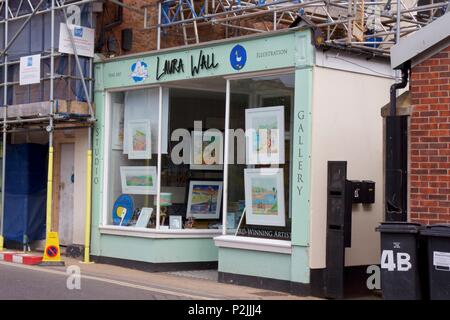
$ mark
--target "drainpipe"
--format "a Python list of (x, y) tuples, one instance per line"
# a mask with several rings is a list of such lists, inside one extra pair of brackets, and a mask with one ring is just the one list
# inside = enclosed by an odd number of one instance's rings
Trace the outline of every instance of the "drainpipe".
[(410, 67), (409, 61), (401, 67), (401, 82), (394, 83), (390, 88), (390, 104), (389, 115), (386, 119), (385, 156), (385, 221), (407, 221), (407, 155), (406, 130), (405, 118), (397, 116), (397, 90), (407, 87)]
[(408, 82), (409, 68), (409, 64), (405, 64), (401, 67), (402, 77), (401, 82), (397, 83), (394, 83), (390, 88), (390, 116), (396, 116), (396, 112), (397, 92), (398, 89), (402, 89), (406, 87)]

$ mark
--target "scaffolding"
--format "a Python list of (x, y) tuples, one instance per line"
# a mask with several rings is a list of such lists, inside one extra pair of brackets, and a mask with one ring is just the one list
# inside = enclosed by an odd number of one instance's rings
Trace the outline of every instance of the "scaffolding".
[[(381, 55), (389, 55), (389, 48), (401, 38), (423, 27), (448, 11), (448, 1), (444, 0), (293, 0), (198, 0), (158, 0), (142, 7), (144, 18), (144, 29), (157, 29), (157, 49), (161, 48), (161, 40), (168, 35), (176, 33), (182, 35), (184, 45), (200, 43), (206, 41), (201, 37), (202, 29), (210, 32), (221, 26), (223, 32), (218, 35), (219, 38), (228, 38), (251, 34), (269, 32), (287, 28), (308, 27), (314, 30), (314, 37), (316, 45), (336, 46), (343, 48), (353, 48)], [(157, 12), (157, 23), (151, 23), (153, 12)], [(109, 0), (115, 3), (120, 4), (118, 0)]]
[[(55, 130), (84, 128), (88, 131), (87, 178), (90, 178), (90, 163), (92, 156), (91, 133), (95, 118), (92, 103), (93, 79), (93, 61), (91, 57), (79, 56), (70, 27), (73, 23), (67, 12), (78, 8), (85, 18), (82, 24), (80, 18), (78, 23), (86, 27), (94, 28), (94, 19), (92, 9), (93, 0), (0, 0), (0, 37), (4, 43), (0, 43), (0, 72), (3, 77), (0, 87), (0, 96), (3, 100), (2, 121), (2, 173), (0, 225), (0, 251), (3, 247), (5, 200), (5, 179), (7, 138), (8, 134), (20, 132), (41, 131), (47, 132), (49, 145), (46, 214), (46, 235), (52, 231), (51, 217), (52, 213), (53, 154), (54, 134)], [(20, 85), (19, 76), (20, 57), (41, 54), (41, 68), (39, 84)], [(60, 28), (65, 28), (69, 36), (73, 54), (60, 53), (55, 42), (58, 38)], [(86, 198), (88, 209), (90, 212), (90, 193)]]

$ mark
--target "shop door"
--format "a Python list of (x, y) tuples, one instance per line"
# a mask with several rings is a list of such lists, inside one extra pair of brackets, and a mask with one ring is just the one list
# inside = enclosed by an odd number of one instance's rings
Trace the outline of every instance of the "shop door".
[(68, 143), (66, 144), (61, 144), (60, 171), (59, 198), (59, 237), (61, 245), (68, 245), (72, 244), (73, 232), (74, 196), (74, 144)]

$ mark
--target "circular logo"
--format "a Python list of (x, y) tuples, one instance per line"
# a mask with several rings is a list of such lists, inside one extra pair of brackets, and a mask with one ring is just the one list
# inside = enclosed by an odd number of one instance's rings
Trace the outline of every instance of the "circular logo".
[(130, 69), (131, 69), (131, 73), (130, 75), (135, 82), (139, 82), (143, 81), (148, 78), (148, 66), (144, 61), (138, 60), (137, 62), (133, 63)]
[(59, 251), (57, 247), (52, 245), (53, 246), (49, 246), (46, 248), (46, 252), (47, 256), (52, 257), (56, 257), (58, 255), (58, 251)]
[(247, 58), (247, 54), (245, 49), (243, 46), (239, 45), (235, 45), (231, 51), (230, 56), (230, 63), (234, 70), (240, 70), (245, 66)]

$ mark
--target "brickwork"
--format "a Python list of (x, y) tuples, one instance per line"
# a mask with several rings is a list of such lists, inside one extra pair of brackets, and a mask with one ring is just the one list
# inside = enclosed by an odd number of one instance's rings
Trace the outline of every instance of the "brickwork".
[[(144, 23), (144, 17), (137, 12), (127, 9), (123, 9), (123, 18), (121, 23), (107, 30), (102, 31), (102, 27), (114, 21), (117, 7), (114, 3), (109, 3), (104, 6), (103, 13), (98, 16), (97, 23), (97, 39), (102, 32), (105, 40), (102, 51), (107, 54), (116, 56), (120, 55), (144, 52), (156, 50), (157, 46), (157, 32), (156, 28), (150, 29), (143, 29)], [(205, 42), (238, 36), (250, 33), (242, 29), (230, 28), (227, 29), (223, 26), (217, 24), (213, 26), (199, 23), (198, 28), (200, 42)], [(185, 45), (181, 27), (173, 27), (170, 29), (165, 29), (161, 37), (161, 48), (170, 48)], [(149, 25), (157, 25), (157, 6), (158, 0), (123, 0), (124, 4), (137, 8), (141, 8), (146, 5), (148, 6)], [(259, 18), (255, 19), (240, 20), (239, 22), (233, 22), (233, 24), (239, 23), (241, 27), (271, 29), (273, 25), (271, 18)], [(121, 35), (122, 29), (131, 28), (133, 32), (133, 40), (131, 50), (127, 51), (121, 50)], [(115, 42), (117, 50), (109, 53), (106, 42), (109, 40)], [(191, 39), (189, 44), (195, 44), (193, 28), (187, 28), (187, 37)]]
[(411, 220), (426, 224), (443, 223), (450, 223), (450, 46), (444, 50), (412, 68), (410, 87), (412, 109), (410, 131), (410, 203)]

